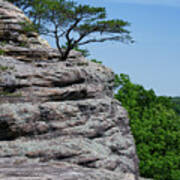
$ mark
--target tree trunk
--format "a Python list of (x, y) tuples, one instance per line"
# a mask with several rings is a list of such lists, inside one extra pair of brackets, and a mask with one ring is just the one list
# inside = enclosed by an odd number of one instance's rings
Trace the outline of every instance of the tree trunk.
[(66, 60), (67, 59), (69, 54), (72, 49), (71, 47), (67, 47), (67, 50), (66, 48), (65, 52), (62, 53), (62, 57), (61, 58), (62, 60)]

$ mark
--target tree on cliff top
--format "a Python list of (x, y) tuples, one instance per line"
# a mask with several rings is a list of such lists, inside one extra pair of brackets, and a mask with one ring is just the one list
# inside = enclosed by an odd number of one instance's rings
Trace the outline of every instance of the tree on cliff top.
[[(66, 60), (71, 50), (75, 47), (95, 42), (116, 41), (127, 43), (132, 43), (133, 41), (130, 36), (130, 32), (126, 28), (129, 24), (129, 23), (120, 19), (107, 20), (106, 17), (107, 16), (105, 8), (99, 7), (92, 7), (88, 5), (79, 5), (73, 1), (61, 0), (41, 0), (25, 1), (21, 0), (19, 1), (13, 2), (27, 11), (28, 8), (28, 15), (30, 15), (34, 23), (38, 23), (40, 29), (40, 33), (55, 38), (56, 45), (61, 55), (61, 59)], [(66, 49), (63, 48), (66, 43)], [(8, 0), (12, 2), (14, 0)], [(27, 4), (23, 4), (24, 1)]]

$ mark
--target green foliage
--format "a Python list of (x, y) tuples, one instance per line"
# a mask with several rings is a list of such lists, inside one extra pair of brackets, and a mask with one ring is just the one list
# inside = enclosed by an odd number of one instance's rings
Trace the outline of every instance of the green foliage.
[(20, 93), (12, 93), (4, 91), (2, 92), (0, 92), (0, 96), (3, 97), (21, 97), (23, 95), (19, 92)]
[(0, 45), (3, 46), (4, 46), (9, 43), (5, 40), (2, 41), (0, 41)]
[(0, 50), (0, 55), (4, 55), (5, 54), (5, 50), (1, 49)]
[(98, 61), (97, 59), (91, 59), (91, 61), (95, 63), (102, 64), (102, 61)]
[(80, 66), (88, 66), (89, 65), (88, 62), (78, 62), (77, 65)]
[(180, 115), (180, 97), (174, 97), (172, 98), (173, 106), (174, 110)]
[(119, 76), (116, 75), (115, 86), (119, 88), (118, 92), (115, 95), (116, 99), (122, 102), (122, 104), (127, 110), (129, 114), (130, 118), (130, 123), (131, 127), (136, 143), (138, 156), (140, 160), (140, 174), (145, 177), (150, 178), (157, 180), (179, 180), (180, 174), (180, 119), (177, 115), (173, 109), (173, 103), (171, 102), (171, 98), (162, 96), (156, 96), (153, 90), (145, 90), (143, 86), (135, 84), (131, 82), (128, 75), (122, 74)]
[(20, 42), (19, 45), (21, 47), (26, 47), (27, 46), (27, 42)]
[(81, 53), (84, 57), (88, 57), (90, 54), (89, 55), (89, 50), (85, 49), (82, 49), (77, 46), (78, 47), (74, 47), (73, 49)]
[[(88, 57), (90, 54), (88, 49), (83, 49), (78, 46), (76, 46), (72, 49), (79, 52), (83, 55), (81, 56)], [(67, 43), (61, 47), (63, 48), (64, 49), (68, 48), (68, 44)]]
[(9, 67), (0, 65), (0, 72), (3, 71), (5, 71), (9, 69), (7, 68)]
[(23, 27), (22, 28), (23, 32), (27, 33), (34, 32), (38, 32), (39, 30), (39, 26), (34, 24), (29, 21), (26, 21), (19, 24)]

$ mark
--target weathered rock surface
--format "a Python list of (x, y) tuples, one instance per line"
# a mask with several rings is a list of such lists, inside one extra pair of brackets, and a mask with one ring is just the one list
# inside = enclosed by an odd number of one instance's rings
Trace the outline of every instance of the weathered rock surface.
[[(80, 53), (72, 51), (67, 61), (60, 61), (58, 52), (40, 41), (38, 35), (33, 33), (34, 43), (31, 42), (31, 36), (24, 35), (19, 26), (19, 22), (27, 19), (20, 10), (6, 2), (1, 0), (0, 3), (0, 21), (3, 26), (7, 24), (12, 29), (1, 32), (7, 32), (10, 36), (6, 36), (2, 33), (0, 39), (7, 41), (0, 48), (4, 52), (0, 57), (0, 179), (9, 180), (26, 180), (30, 179), (43, 180), (54, 180), (58, 179), (65, 180), (93, 180), (135, 180), (138, 176), (138, 162), (135, 149), (134, 141), (130, 131), (127, 113), (118, 101), (114, 100), (112, 94), (114, 75), (111, 70), (101, 65), (88, 61), (82, 57)], [(26, 36), (25, 42), (28, 46), (20, 47), (21, 39), (17, 39), (21, 35)]]
[(42, 46), (46, 47), (48, 46), (47, 42), (41, 39), (38, 34), (34, 32), (30, 32), (26, 31), (24, 27), (24, 23), (29, 20), (23, 13), (21, 10), (14, 6), (6, 2), (7, 1), (0, 0), (0, 35), (1, 45), (11, 44), (12, 45), (21, 46), (34, 47)]

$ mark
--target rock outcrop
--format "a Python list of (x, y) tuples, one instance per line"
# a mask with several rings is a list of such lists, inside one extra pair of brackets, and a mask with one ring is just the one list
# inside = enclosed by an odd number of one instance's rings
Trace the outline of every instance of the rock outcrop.
[(72, 51), (69, 57), (66, 61), (60, 61), (58, 51), (49, 47), (36, 33), (28, 32), (23, 32), (21, 24), (27, 19), (19, 9), (8, 3), (0, 0), (0, 38), (1, 42), (0, 49), (1, 56), (0, 57), (0, 179), (5, 180), (60, 180), (130, 180), (138, 180), (138, 160), (136, 154), (134, 142), (129, 126), (129, 120), (126, 112), (119, 102), (113, 99), (113, 87), (114, 75), (111, 70), (101, 65), (88, 61), (76, 51)]

